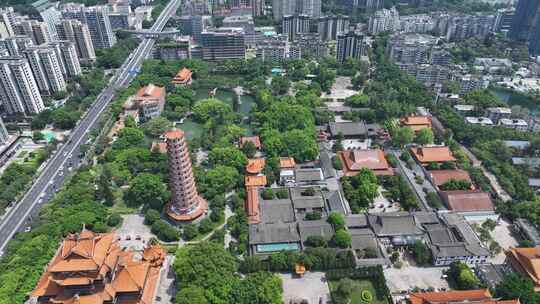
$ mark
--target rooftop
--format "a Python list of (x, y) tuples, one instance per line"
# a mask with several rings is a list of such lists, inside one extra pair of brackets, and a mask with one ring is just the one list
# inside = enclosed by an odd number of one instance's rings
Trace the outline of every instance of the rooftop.
[(160, 87), (153, 84), (150, 84), (146, 86), (141, 88), (137, 91), (136, 96), (138, 98), (148, 98), (161, 99), (165, 98), (165, 96), (166, 92), (164, 87)]
[(410, 149), (412, 153), (413, 157), (415, 157), (418, 161), (422, 163), (439, 162), (454, 161), (456, 160), (453, 156), (449, 148), (445, 146), (442, 147), (436, 146), (432, 147), (414, 147)]
[(299, 231), (302, 242), (306, 241), (308, 237), (313, 236), (320, 236), (327, 240), (327, 241), (331, 239), (334, 235), (334, 231), (331, 225), (326, 221), (326, 220), (322, 219), (320, 220), (304, 221), (300, 221), (298, 224)]
[(190, 82), (191, 81), (193, 72), (190, 70), (184, 67), (174, 76), (171, 82), (174, 84), (186, 84)]
[(323, 196), (320, 190), (315, 190), (313, 196), (304, 195), (306, 188), (290, 188), (290, 194), (293, 205), (295, 209), (305, 209), (324, 208), (325, 205)]
[(386, 159), (383, 151), (379, 149), (375, 149), (363, 150), (356, 149), (354, 150), (340, 151), (338, 154), (344, 166), (343, 165), (344, 174), (350, 176), (357, 174), (357, 172), (364, 168), (372, 170), (376, 175), (393, 175), (393, 169), (389, 165)]
[(329, 131), (332, 137), (338, 136), (341, 133), (344, 137), (359, 136), (367, 136), (367, 128), (364, 122), (362, 121), (360, 122), (329, 122)]
[(280, 157), (280, 167), (281, 169), (286, 168), (294, 168), (296, 165), (294, 158), (290, 157)]
[(259, 193), (259, 199), (261, 212), (262, 216), (261, 219), (263, 223), (289, 222), (293, 222), (295, 220), (295, 216), (293, 208), (290, 199), (279, 199), (265, 200), (261, 197), (261, 193)]
[(424, 233), (423, 231), (416, 222), (413, 215), (405, 212), (397, 212), (393, 213), (369, 214), (368, 216), (368, 220), (370, 224), (376, 235), (380, 237), (391, 236), (396, 236), (421, 235)]
[(288, 223), (278, 222), (276, 223), (261, 223), (254, 225), (249, 225), (249, 243), (252, 244), (283, 243), (300, 242), (300, 236), (296, 227), (296, 223)]
[(255, 187), (260, 186), (258, 187), (266, 186), (267, 182), (267, 179), (265, 175), (260, 175), (254, 176), (248, 175), (246, 176), (245, 177), (245, 186), (248, 187)]
[(440, 192), (443, 199), (451, 210), (458, 212), (467, 212), (490, 211), (494, 211), (494, 206), (491, 199), (490, 194), (482, 191), (456, 190), (450, 191), (442, 191)]
[(242, 136), (244, 137), (240, 137), (240, 144), (241, 148), (246, 142), (252, 142), (257, 149), (259, 149), (262, 147), (261, 142), (259, 136)]
[(433, 304), (466, 303), (489, 304), (519, 304), (519, 300), (511, 300), (505, 301), (493, 299), (491, 294), (488, 289), (480, 289), (476, 290), (468, 290), (452, 291), (436, 292), (414, 293), (410, 293), (410, 300), (411, 304)]
[(488, 110), (486, 111), (493, 113), (507, 114), (511, 114), (512, 112), (510, 108), (504, 107), (491, 107), (486, 109)]
[(180, 139), (184, 137), (184, 133), (181, 129), (175, 128), (165, 132), (164, 135), (164, 136), (167, 140), (171, 140)]
[(465, 121), (468, 123), (473, 124), (488, 125), (492, 125), (494, 124), (492, 120), (490, 118), (484, 117), (465, 117)]
[(433, 182), (437, 187), (442, 185), (451, 180), (464, 180), (470, 182), (472, 185), (472, 181), (467, 171), (459, 169), (455, 170), (432, 170), (428, 171), (430, 177)]
[(321, 168), (298, 168), (295, 170), (296, 182), (299, 183), (303, 183), (316, 182), (324, 180), (324, 178), (323, 173)]
[(263, 158), (257, 158), (253, 159), (248, 159), (248, 163), (246, 166), (246, 172), (250, 174), (257, 174), (261, 173), (264, 169), (265, 165), (265, 159)]
[(540, 291), (540, 248), (511, 248), (505, 252), (508, 260), (513, 269), (519, 272), (525, 276), (532, 280), (535, 286), (535, 291)]

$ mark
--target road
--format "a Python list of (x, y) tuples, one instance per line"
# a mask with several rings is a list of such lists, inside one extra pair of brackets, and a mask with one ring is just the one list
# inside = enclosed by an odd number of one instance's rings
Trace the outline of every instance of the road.
[[(48, 160), (45, 167), (34, 181), (32, 186), (25, 195), (5, 217), (0, 224), (0, 256), (2, 255), (10, 239), (19, 231), (25, 230), (34, 216), (38, 214), (41, 206), (54, 196), (55, 192), (60, 188), (69, 172), (80, 165), (83, 160), (79, 159), (80, 146), (90, 141), (90, 131), (98, 125), (101, 115), (113, 99), (117, 90), (126, 87), (136, 76), (135, 71), (139, 70), (144, 60), (149, 56), (155, 41), (149, 38), (141, 41), (137, 49), (133, 51), (110, 81), (108, 86), (98, 96), (93, 104), (71, 132), (69, 139), (66, 143), (59, 147), (55, 154)], [(154, 32), (162, 31), (168, 21), (180, 5), (181, 0), (171, 0), (156, 20), (150, 31)]]

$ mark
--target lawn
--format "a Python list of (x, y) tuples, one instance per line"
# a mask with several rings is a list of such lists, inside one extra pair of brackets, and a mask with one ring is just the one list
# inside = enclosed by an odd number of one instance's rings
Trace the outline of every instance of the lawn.
[[(354, 290), (351, 296), (350, 304), (366, 304), (361, 298), (361, 292), (364, 290), (369, 290), (373, 297), (371, 304), (388, 304), (385, 299), (381, 300), (377, 300), (375, 290), (372, 284), (369, 280), (354, 280)], [(338, 281), (329, 281), (329, 284), (331, 293), (335, 291), (338, 285)]]

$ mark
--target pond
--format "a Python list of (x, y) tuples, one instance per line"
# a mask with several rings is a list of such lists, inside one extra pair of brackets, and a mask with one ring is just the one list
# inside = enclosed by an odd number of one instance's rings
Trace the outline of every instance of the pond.
[(530, 98), (526, 95), (511, 91), (507, 90), (500, 89), (494, 88), (496, 89), (491, 89), (491, 92), (498, 97), (504, 102), (508, 104), (509, 107), (516, 106), (514, 105), (520, 106), (529, 110), (531, 114), (540, 115), (540, 101)]
[[(236, 94), (232, 91), (227, 89), (218, 89), (216, 93), (216, 98), (230, 105), (234, 108), (233, 105), (234, 98), (236, 98)], [(245, 114), (249, 114), (249, 113), (253, 107), (254, 103), (254, 97), (247, 95), (243, 95), (240, 100), (241, 100), (240, 110), (239, 113)], [(196, 100), (200, 100), (209, 98), (209, 89), (203, 88), (195, 90), (196, 94), (195, 96)]]

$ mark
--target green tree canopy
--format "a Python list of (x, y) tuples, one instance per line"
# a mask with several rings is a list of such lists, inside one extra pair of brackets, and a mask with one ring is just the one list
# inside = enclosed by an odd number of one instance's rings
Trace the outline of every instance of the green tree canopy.
[(124, 194), (124, 199), (127, 204), (131, 206), (140, 206), (146, 204), (150, 207), (157, 210), (161, 210), (168, 198), (169, 194), (166, 187), (159, 176), (147, 173), (142, 173), (137, 175), (130, 184), (130, 189)]
[(433, 131), (429, 128), (424, 128), (420, 130), (419, 130), (417, 134), (416, 133), (415, 141), (417, 144), (422, 145), (432, 144), (434, 141), (434, 136)]

